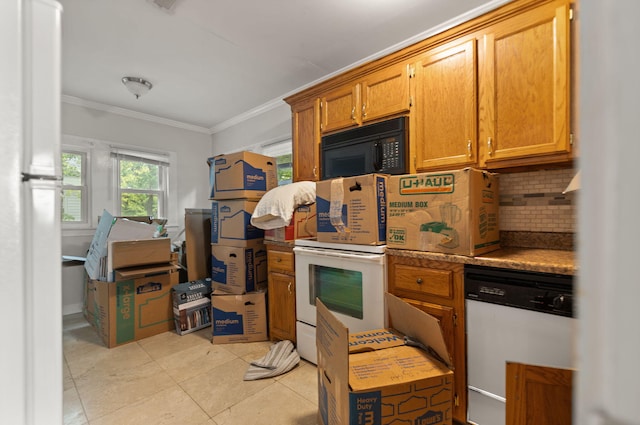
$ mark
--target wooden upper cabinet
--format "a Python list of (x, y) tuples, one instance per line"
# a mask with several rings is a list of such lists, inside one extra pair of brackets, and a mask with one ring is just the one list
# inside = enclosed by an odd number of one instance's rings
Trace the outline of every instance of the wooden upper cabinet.
[(292, 105), (292, 145), (293, 181), (297, 182), (306, 180), (311, 181), (316, 181), (320, 179), (320, 128), (319, 99), (310, 99)]
[(361, 124), (360, 93), (360, 83), (353, 85), (348, 85), (340, 87), (329, 92), (321, 98), (321, 128), (323, 133), (330, 132), (336, 130), (357, 126)]
[(411, 114), (412, 138), (415, 142), (415, 166), (417, 171), (449, 167), (462, 167), (475, 164), (477, 160), (477, 151), (476, 50), (475, 38), (467, 40), (456, 40), (433, 49), (420, 56), (415, 66), (415, 106)]
[(360, 125), (409, 111), (410, 106), (409, 91), (409, 68), (407, 64), (394, 64), (371, 73), (361, 78), (358, 82), (339, 87), (328, 92), (321, 100), (322, 132), (327, 133)]
[(408, 111), (410, 107), (409, 84), (409, 66), (406, 64), (398, 64), (384, 68), (365, 77), (361, 82), (362, 88), (362, 94), (361, 115), (363, 123), (402, 113)]
[(490, 168), (569, 161), (571, 157), (570, 132), (570, 51), (569, 28), (570, 6), (566, 1), (556, 1), (522, 13), (487, 28), (480, 40), (479, 57), (479, 102), (480, 166)]
[(409, 115), (409, 139), (410, 173), (469, 167), (499, 170), (537, 168), (548, 164), (569, 165), (577, 154), (577, 146), (572, 145), (571, 121), (577, 119), (577, 111), (572, 106), (572, 70), (577, 54), (571, 48), (571, 0), (514, 0), (501, 7), (390, 55), (357, 68), (287, 99), (293, 109), (294, 180), (319, 180), (321, 162), (319, 148), (322, 135), (402, 115)]

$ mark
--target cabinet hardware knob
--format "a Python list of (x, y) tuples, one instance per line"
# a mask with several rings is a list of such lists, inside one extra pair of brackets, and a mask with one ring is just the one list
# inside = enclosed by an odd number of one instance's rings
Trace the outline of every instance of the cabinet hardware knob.
[(291, 288), (292, 284), (291, 280), (288, 284), (288, 290), (289, 294), (292, 294)]
[(492, 138), (488, 137), (487, 141), (488, 153), (489, 155), (493, 155), (493, 154)]
[(366, 117), (367, 113), (366, 115), (366, 105), (364, 102), (362, 105), (362, 114), (363, 118)]
[(356, 106), (352, 107), (351, 116), (352, 121), (355, 121), (355, 107)]
[(283, 261), (282, 260), (281, 258), (277, 258), (276, 261), (277, 262), (279, 263)]
[(470, 139), (467, 142), (467, 146), (468, 156), (470, 160), (472, 157), (472, 143)]
[(423, 283), (423, 279), (422, 278), (418, 278), (416, 281), (417, 284), (421, 284)]

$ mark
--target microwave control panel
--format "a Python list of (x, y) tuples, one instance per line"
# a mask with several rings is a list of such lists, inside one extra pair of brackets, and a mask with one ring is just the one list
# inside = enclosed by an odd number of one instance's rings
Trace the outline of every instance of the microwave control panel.
[(404, 147), (401, 140), (395, 137), (390, 137), (379, 140), (376, 144), (376, 164), (379, 171), (392, 174), (401, 174), (407, 172), (404, 167), (405, 157)]
[(401, 145), (400, 141), (395, 138), (388, 138), (381, 141), (382, 153), (382, 168), (386, 170), (396, 168), (402, 166), (403, 153), (401, 151)]

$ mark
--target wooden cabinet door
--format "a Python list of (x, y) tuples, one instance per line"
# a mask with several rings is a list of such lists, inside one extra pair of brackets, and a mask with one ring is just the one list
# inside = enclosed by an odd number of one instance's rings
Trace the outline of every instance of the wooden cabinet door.
[(388, 267), (387, 272), (389, 292), (400, 297), (406, 302), (426, 312), (439, 319), (445, 342), (454, 366), (454, 394), (453, 417), (457, 422), (466, 423), (467, 406), (466, 359), (466, 345), (465, 332), (463, 264), (406, 257), (387, 254)]
[(295, 286), (295, 277), (288, 275), (279, 273), (271, 272), (268, 278), (269, 325), (270, 337), (273, 340), (290, 340), (295, 343), (296, 339)]
[[(562, 1), (551, 3), (518, 15), (488, 28), (480, 42), (479, 57), (480, 80), (479, 89), (480, 166), (494, 168), (531, 163), (557, 162), (570, 159), (570, 132), (569, 125), (570, 103), (570, 82), (569, 5)], [(519, 161), (503, 162), (515, 158), (523, 159)], [(555, 155), (546, 159), (551, 154)]]
[(362, 97), (361, 112), (362, 122), (364, 123), (408, 111), (410, 106), (409, 95), (409, 73), (407, 64), (398, 64), (383, 69), (366, 76), (362, 82)]
[(360, 83), (353, 85), (347, 85), (333, 90), (326, 94), (321, 100), (321, 131), (325, 133), (340, 129), (343, 129), (360, 125), (361, 121)]
[(572, 425), (572, 384), (573, 374), (571, 370), (531, 365), (519, 363), (507, 362), (506, 369), (506, 423), (512, 425), (537, 425), (541, 424), (554, 425)]
[(453, 308), (436, 304), (424, 302), (403, 298), (403, 301), (433, 316), (439, 320), (445, 343), (448, 351), (451, 357), (450, 361), (455, 363), (455, 357), (454, 320), (455, 313)]
[(306, 180), (311, 181), (315, 181), (319, 180), (320, 172), (320, 132), (319, 99), (312, 99), (292, 105), (292, 149), (293, 181), (297, 182)]
[(426, 52), (417, 64), (415, 74), (415, 107), (412, 113), (416, 160), (416, 170), (421, 171), (454, 166), (461, 167), (476, 164), (477, 156), (476, 45), (475, 39), (455, 41)]

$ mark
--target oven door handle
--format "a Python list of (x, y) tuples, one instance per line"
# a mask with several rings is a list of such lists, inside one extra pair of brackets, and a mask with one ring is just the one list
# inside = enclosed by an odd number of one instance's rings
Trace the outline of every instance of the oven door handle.
[(370, 260), (371, 261), (379, 261), (381, 257), (384, 257), (384, 254), (369, 254), (365, 253), (359, 254), (353, 254), (339, 251), (329, 250), (318, 250), (306, 248), (294, 247), (294, 253), (298, 253), (304, 255), (317, 255), (327, 257), (341, 258), (357, 260), (364, 261)]

